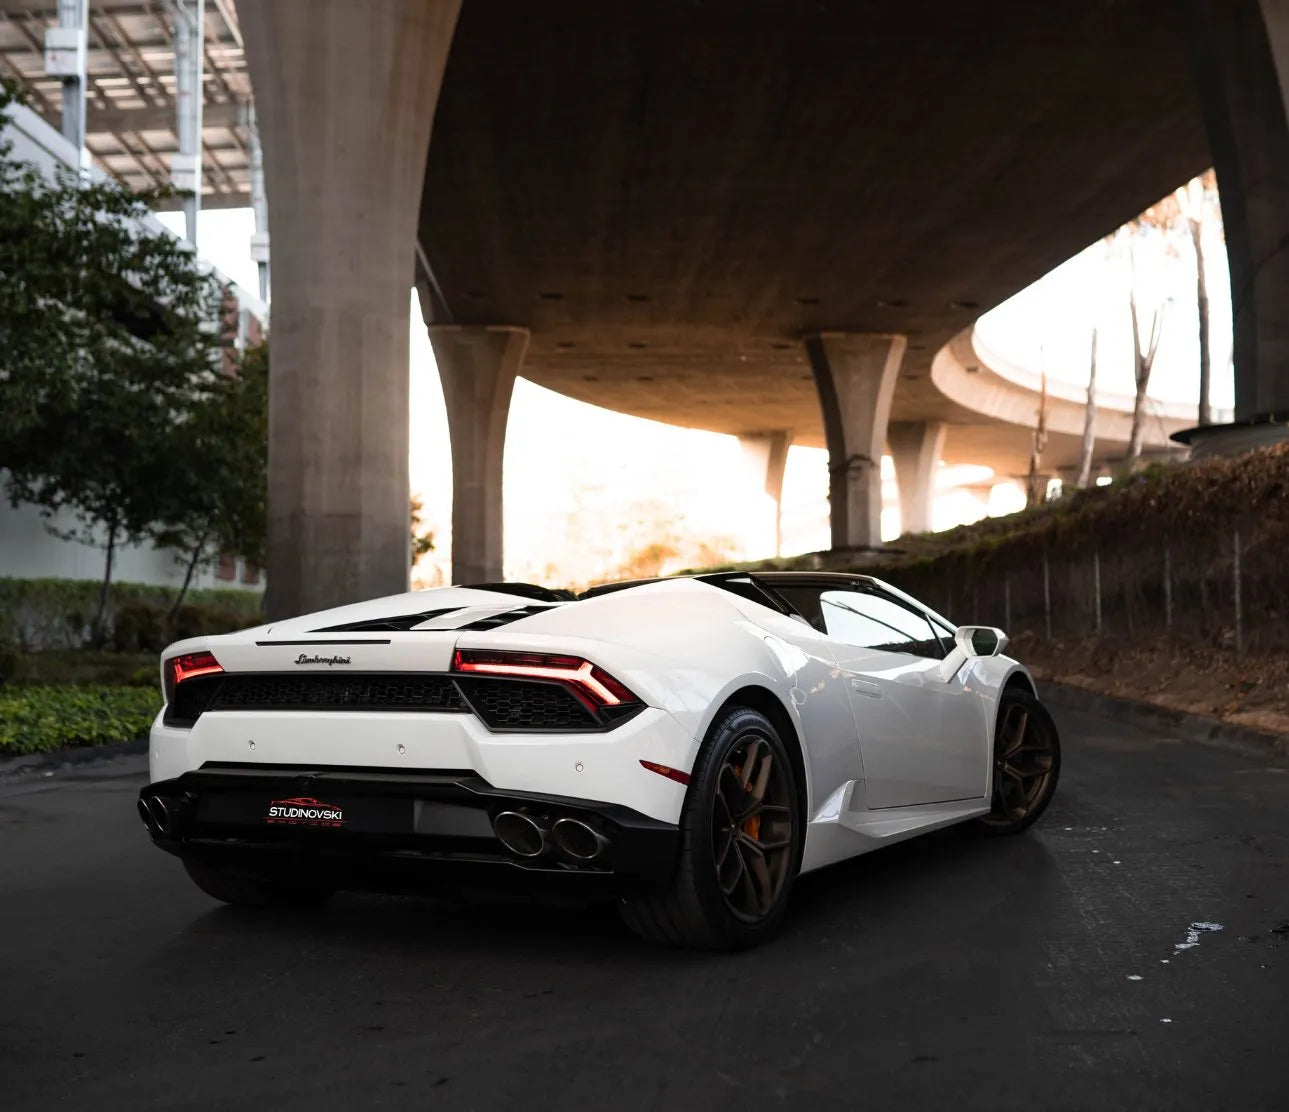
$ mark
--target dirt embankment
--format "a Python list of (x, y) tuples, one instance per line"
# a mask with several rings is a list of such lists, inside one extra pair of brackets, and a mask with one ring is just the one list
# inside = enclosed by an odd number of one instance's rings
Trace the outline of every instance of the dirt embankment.
[(1045, 678), (1289, 736), (1289, 443), (1234, 458), (1154, 466), (1105, 487), (1077, 491), (1035, 509), (939, 533), (902, 537), (878, 553), (816, 553), (757, 566), (846, 569), (874, 575), (894, 583), (959, 622), (1003, 625), (1012, 636), (1015, 654)]
[(1289, 651), (1237, 654), (1228, 650), (1158, 639), (1147, 643), (1128, 643), (1087, 638), (1049, 642), (1030, 633), (1017, 634), (1007, 652), (1026, 662), (1036, 676), (1106, 694), (1129, 698), (1278, 735), (1289, 736)]

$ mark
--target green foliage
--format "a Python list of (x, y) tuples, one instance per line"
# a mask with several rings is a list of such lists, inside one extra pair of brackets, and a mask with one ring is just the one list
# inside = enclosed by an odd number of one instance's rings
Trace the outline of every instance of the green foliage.
[(195, 407), (169, 465), (174, 470), (168, 490), (174, 502), (163, 507), (149, 534), (158, 546), (176, 548), (188, 556), (188, 572), (180, 601), (195, 570), (224, 552), (237, 552), (256, 563), (264, 564), (267, 527), (267, 437), (269, 358), (267, 342), (243, 350), (234, 373), (218, 376), (200, 404)]
[[(89, 626), (101, 585), (91, 581), (0, 578), (0, 641), (11, 640), (21, 647), (45, 649), (78, 649), (89, 641)], [(123, 648), (143, 643), (137, 631), (153, 630), (158, 617), (164, 623), (179, 594), (174, 588), (115, 582), (109, 588), (103, 628), (107, 643), (120, 643)], [(187, 598), (196, 615), (186, 614), (181, 624), (184, 630), (197, 628), (200, 633), (223, 632), (259, 623), (262, 596), (257, 592), (228, 589), (207, 589), (188, 592)], [(118, 615), (127, 607), (131, 609), (124, 638), (117, 638), (115, 630)], [(156, 651), (168, 641), (195, 634), (176, 631), (159, 643), (147, 641), (147, 651)]]
[(17, 669), (20, 661), (19, 651), (12, 641), (0, 635), (0, 686), (12, 677)]
[[(9, 144), (0, 144), (0, 413), (0, 463), (9, 500), (37, 505), (50, 531), (105, 547), (104, 585), (110, 580), (113, 551), (119, 543), (140, 541), (166, 526), (185, 528), (206, 509), (202, 502), (213, 485), (193, 449), (214, 451), (248, 390), (230, 385), (220, 369), (222, 288), (217, 278), (199, 265), (190, 246), (155, 226), (148, 216), (160, 193), (135, 194), (113, 181), (92, 182), (68, 170), (51, 177), (11, 158)], [(95, 635), (100, 632), (106, 604), (105, 588), (90, 618)], [(74, 530), (59, 532), (51, 523), (64, 512), (76, 521)], [(222, 468), (235, 453), (229, 445), (213, 463)], [(11, 90), (0, 91), (0, 111), (13, 99)]]
[[(256, 615), (253, 621), (248, 621), (244, 612), (217, 606), (190, 603), (180, 607), (175, 616), (171, 628), (171, 635), (167, 640), (177, 640), (195, 637), (221, 634), (244, 628), (259, 621), (260, 617)], [(163, 642), (158, 648), (164, 648)]]
[(159, 688), (155, 684), (148, 688), (133, 686), (51, 686), (7, 687), (0, 689), (0, 755), (16, 755), (43, 752), (69, 745), (90, 746), (130, 741), (145, 736), (162, 702)]
[(18, 652), (9, 682), (18, 685), (82, 685), (91, 684), (124, 685), (139, 682), (141, 673), (146, 673), (146, 679), (142, 679), (142, 686), (156, 686), (158, 682), (158, 656), (154, 653), (129, 654), (89, 649), (63, 649), (37, 652)]
[(140, 599), (132, 599), (117, 607), (111, 635), (111, 645), (118, 652), (128, 653), (147, 652), (159, 652), (167, 642), (167, 632), (166, 611), (155, 603)]

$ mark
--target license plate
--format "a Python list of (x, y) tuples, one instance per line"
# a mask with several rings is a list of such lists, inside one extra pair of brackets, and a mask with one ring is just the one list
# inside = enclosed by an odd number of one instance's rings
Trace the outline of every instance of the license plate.
[(200, 823), (249, 827), (288, 832), (325, 832), (352, 831), (370, 833), (409, 833), (412, 829), (412, 800), (403, 798), (374, 798), (335, 796), (328, 794), (298, 793), (289, 791), (267, 794), (217, 793), (201, 798), (197, 818)]
[(276, 826), (342, 829), (346, 822), (344, 805), (338, 802), (330, 802), (316, 797), (303, 795), (269, 800), (263, 818), (266, 824)]

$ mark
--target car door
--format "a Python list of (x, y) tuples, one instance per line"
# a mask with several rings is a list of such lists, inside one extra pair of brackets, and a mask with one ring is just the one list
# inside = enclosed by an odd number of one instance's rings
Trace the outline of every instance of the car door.
[(865, 771), (867, 804), (871, 808), (890, 808), (981, 797), (987, 792), (988, 744), (984, 702), (971, 680), (971, 668), (964, 668), (948, 682), (940, 676), (940, 663), (947, 649), (926, 616), (880, 590), (858, 586), (825, 588), (818, 595), (825, 631), (834, 644), (838, 665), (845, 673)]

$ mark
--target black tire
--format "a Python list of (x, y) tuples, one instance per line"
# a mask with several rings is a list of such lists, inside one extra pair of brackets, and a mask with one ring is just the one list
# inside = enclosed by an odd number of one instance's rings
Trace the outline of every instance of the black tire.
[(1000, 700), (995, 735), (991, 781), (992, 805), (990, 813), (976, 820), (977, 827), (990, 835), (1016, 834), (1028, 829), (1040, 818), (1053, 797), (1059, 777), (1061, 761), (1059, 734), (1050, 714), (1033, 694), (1019, 687), (1005, 689)]
[[(746, 708), (734, 708), (722, 713), (713, 725), (695, 763), (680, 823), (680, 850), (676, 871), (666, 889), (625, 898), (620, 906), (622, 917), (633, 932), (650, 941), (678, 947), (718, 950), (742, 949), (768, 940), (781, 927), (792, 885), (800, 866), (804, 829), (793, 763), (775, 727), (763, 714)], [(757, 798), (744, 808), (740, 792)]]
[(323, 906), (333, 893), (330, 889), (294, 885), (257, 873), (220, 866), (195, 857), (185, 856), (182, 861), (191, 880), (206, 894), (215, 899), (234, 906), (261, 909), (308, 909)]

